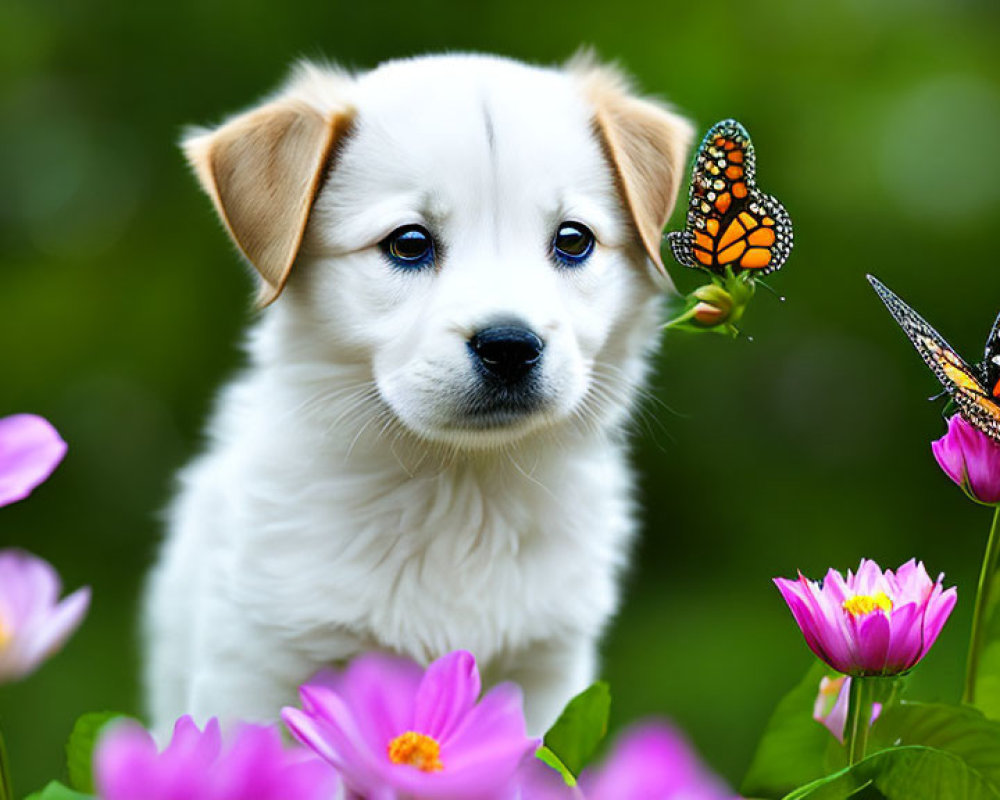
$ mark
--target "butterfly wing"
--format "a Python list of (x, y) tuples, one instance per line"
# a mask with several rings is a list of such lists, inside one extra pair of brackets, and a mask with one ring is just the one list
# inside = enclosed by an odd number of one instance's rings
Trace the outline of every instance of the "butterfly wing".
[(1000, 398), (1000, 313), (998, 315), (986, 343), (984, 358), (980, 370), (985, 387), (989, 390), (994, 398)]
[(1000, 443), (1000, 408), (993, 394), (983, 384), (977, 369), (968, 365), (932, 326), (894, 293), (870, 274), (868, 280), (918, 352), (950, 395), (964, 417), (978, 429)]
[(744, 127), (737, 120), (729, 119), (718, 123), (707, 133), (698, 150), (691, 180), (686, 230), (667, 234), (674, 258), (685, 266), (704, 269), (722, 275), (728, 266), (735, 274), (747, 270), (763, 276), (778, 269), (787, 261), (793, 243), (792, 226), (788, 213), (777, 199), (761, 192), (755, 183), (755, 154), (752, 142)]

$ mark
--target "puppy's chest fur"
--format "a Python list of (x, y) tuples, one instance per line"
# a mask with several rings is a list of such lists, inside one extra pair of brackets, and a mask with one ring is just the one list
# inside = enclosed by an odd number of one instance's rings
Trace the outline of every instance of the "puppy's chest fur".
[[(434, 457), (414, 468), (384, 440), (369, 450), (358, 444), (345, 452), (342, 440), (324, 438), (322, 427), (303, 426), (280, 432), (280, 443), (265, 434), (238, 441), (209, 459), (224, 459), (231, 469), (208, 463), (196, 468), (224, 477), (223, 496), (240, 496), (239, 505), (224, 508), (228, 521), (218, 529), (233, 532), (219, 543), (221, 591), (249, 617), (319, 663), (343, 658), (345, 635), (361, 648), (382, 647), (427, 661), (444, 652), (464, 647), (486, 662), (537, 643), (594, 636), (617, 604), (615, 582), (632, 530), (628, 474), (621, 446), (607, 439), (579, 444), (572, 452), (549, 445), (477, 457), (461, 456), (446, 464)], [(243, 424), (243, 430), (267, 430), (263, 426)]]

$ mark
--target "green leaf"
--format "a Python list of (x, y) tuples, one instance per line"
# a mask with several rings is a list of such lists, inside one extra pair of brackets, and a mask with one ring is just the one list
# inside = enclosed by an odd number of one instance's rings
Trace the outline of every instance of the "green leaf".
[(903, 703), (891, 708), (885, 709), (873, 728), (873, 738), (876, 745), (919, 745), (947, 752), (963, 760), (1000, 790), (1000, 723), (985, 718), (977, 709), (939, 704)]
[(73, 789), (83, 792), (94, 793), (92, 770), (92, 761), (94, 745), (101, 730), (112, 720), (123, 718), (122, 714), (115, 712), (95, 712), (85, 714), (77, 719), (66, 746), (67, 765), (70, 785)]
[(839, 800), (848, 797), (883, 797), (889, 800), (1000, 800), (1000, 723), (989, 720), (975, 709), (937, 704), (904, 703), (884, 709), (873, 729), (872, 738), (873, 746), (886, 748), (869, 756), (858, 764), (817, 780), (787, 795), (786, 800)]
[(28, 796), (25, 800), (95, 800), (94, 796), (75, 791), (57, 781), (53, 781), (40, 791)]
[(579, 774), (607, 732), (611, 698), (608, 683), (597, 682), (576, 696), (569, 702), (556, 722), (545, 735), (543, 741), (545, 746), (574, 778)]
[(785, 800), (843, 800), (847, 798), (884, 798), (888, 800), (1000, 800), (1000, 790), (967, 762), (950, 752), (918, 746), (907, 746), (881, 751), (848, 768), (816, 781), (786, 796)]
[(551, 750), (543, 745), (536, 751), (535, 756), (544, 763), (559, 772), (568, 786), (576, 786), (576, 779), (573, 774)]
[(987, 608), (983, 634), (983, 642), (975, 685), (975, 706), (991, 719), (1000, 720), (1000, 575), (994, 574), (991, 578), (989, 591), (990, 602)]
[(816, 661), (799, 684), (781, 699), (769, 720), (741, 787), (741, 794), (748, 797), (763, 798), (782, 798), (795, 789), (826, 775), (828, 761), (832, 761), (831, 748), (841, 749), (828, 729), (813, 719), (813, 708), (821, 680), (829, 672), (824, 664)]

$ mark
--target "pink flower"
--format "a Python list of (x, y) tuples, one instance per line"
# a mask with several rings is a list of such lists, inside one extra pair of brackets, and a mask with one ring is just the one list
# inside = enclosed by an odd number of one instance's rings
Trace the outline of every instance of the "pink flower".
[[(848, 715), (851, 678), (843, 675), (836, 678), (822, 677), (819, 690), (815, 703), (813, 715), (814, 719), (824, 725), (839, 741), (844, 742), (844, 730)], [(871, 718), (869, 724), (873, 724), (881, 712), (882, 703), (873, 703)]]
[(890, 570), (883, 572), (874, 561), (862, 560), (857, 575), (848, 572), (846, 579), (836, 570), (829, 570), (821, 586), (800, 574), (797, 581), (779, 578), (775, 581), (812, 651), (832, 668), (846, 674), (859, 676), (892, 675), (907, 671), (924, 657), (935, 641), (956, 602), (956, 588), (944, 590), (941, 583), (943, 575), (935, 582), (931, 581), (922, 563), (911, 560), (900, 567), (895, 574)]
[(27, 413), (0, 418), (0, 507), (24, 499), (33, 489), (46, 480), (66, 453), (66, 445), (54, 428), (43, 418)]
[(932, 451), (938, 463), (948, 476), (974, 500), (987, 505), (1000, 505), (1000, 445), (968, 422), (959, 413), (949, 418), (947, 434), (932, 443)]
[(237, 729), (231, 741), (225, 747), (217, 720), (211, 720), (201, 732), (189, 716), (177, 720), (170, 744), (160, 753), (151, 736), (135, 722), (123, 722), (113, 726), (100, 737), (94, 758), (95, 782), (100, 800), (332, 800), (337, 787), (336, 774), (328, 765), (306, 750), (283, 748), (280, 732), (274, 727), (244, 725)]
[(46, 561), (21, 550), (0, 550), (0, 683), (20, 679), (36, 669), (42, 662), (60, 648), (80, 624), (89, 606), (90, 588), (82, 588), (58, 602), (61, 585), (58, 575)]
[(456, 651), (433, 662), (425, 671), (410, 662), (375, 653), (360, 656), (342, 674), (328, 674), (300, 688), (303, 709), (285, 708), (282, 718), (295, 736), (338, 769), (348, 790), (370, 799), (408, 798), (463, 799), (513, 796), (515, 774), (523, 759), (532, 757), (540, 742), (526, 736), (520, 689), (512, 684), (502, 684), (489, 691), (477, 704), (481, 686), (474, 658), (468, 652)]
[(631, 726), (618, 740), (602, 767), (584, 770), (580, 777), (579, 785), (586, 800), (732, 800), (735, 796), (719, 778), (706, 769), (688, 742), (676, 729), (662, 721), (651, 721)]

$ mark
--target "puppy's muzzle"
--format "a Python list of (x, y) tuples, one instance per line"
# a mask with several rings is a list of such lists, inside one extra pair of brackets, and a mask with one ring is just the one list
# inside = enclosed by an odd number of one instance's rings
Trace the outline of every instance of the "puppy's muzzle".
[(520, 382), (529, 376), (541, 361), (544, 343), (532, 330), (520, 325), (499, 325), (482, 329), (469, 339), (468, 346), (484, 378), (509, 386)]

